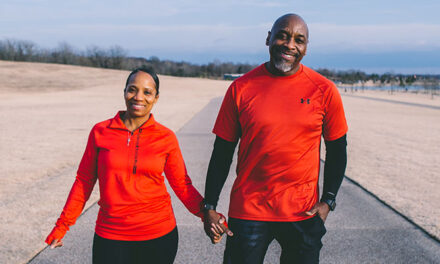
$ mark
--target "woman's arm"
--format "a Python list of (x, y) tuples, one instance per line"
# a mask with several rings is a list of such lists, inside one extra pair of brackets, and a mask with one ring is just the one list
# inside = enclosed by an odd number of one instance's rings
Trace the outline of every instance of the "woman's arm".
[(87, 145), (78, 169), (76, 178), (74, 182), (62, 212), (55, 225), (52, 231), (45, 240), (46, 243), (54, 247), (61, 246), (62, 244), (61, 240), (69, 229), (70, 226), (74, 224), (81, 213), (86, 203), (90, 196), (97, 179), (97, 149), (93, 132), (93, 129), (89, 136)]
[(171, 150), (167, 157), (165, 166), (164, 171), (168, 181), (173, 190), (188, 210), (193, 214), (199, 217), (203, 218), (203, 198), (193, 185), (191, 180), (187, 173), (186, 168), (177, 139), (173, 133), (173, 138)]

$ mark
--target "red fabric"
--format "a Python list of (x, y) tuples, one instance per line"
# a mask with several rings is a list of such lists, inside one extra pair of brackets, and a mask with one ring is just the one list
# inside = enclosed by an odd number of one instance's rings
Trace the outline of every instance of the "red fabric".
[(225, 96), (213, 130), (216, 135), (228, 141), (240, 141), (238, 154), (237, 175), (231, 193), (229, 216), (242, 219), (268, 221), (298, 221), (311, 218), (304, 213), (318, 201), (318, 186), (321, 134), (327, 140), (335, 140), (347, 133), (347, 126), (341, 98), (335, 84), (302, 64), (297, 73), (283, 77), (271, 75), (262, 65), (232, 83)]
[(90, 133), (86, 149), (78, 169), (77, 175), (62, 213), (53, 230), (46, 240), (49, 245), (53, 239), (61, 239), (69, 228), (76, 220), (81, 213), (97, 179), (99, 179), (100, 199), (98, 203), (100, 207), (95, 230), (98, 235), (104, 238), (118, 240), (130, 240), (134, 241), (154, 239), (170, 232), (176, 225), (169, 194), (165, 186), (163, 172), (174, 191), (190, 212), (202, 218), (202, 204), (203, 198), (193, 186), (191, 180), (188, 176), (176, 136), (172, 131), (155, 121), (153, 115), (138, 129), (132, 133), (128, 131), (120, 117), (124, 112), (120, 112), (112, 119), (96, 124)]

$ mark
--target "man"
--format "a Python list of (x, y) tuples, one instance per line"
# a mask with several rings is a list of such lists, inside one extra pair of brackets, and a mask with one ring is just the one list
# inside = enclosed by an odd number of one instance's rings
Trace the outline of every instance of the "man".
[[(335, 198), (342, 181), (346, 165), (346, 138), (347, 126), (341, 99), (336, 87), (332, 82), (299, 62), (306, 54), (309, 34), (307, 25), (299, 15), (287, 14), (276, 20), (266, 39), (266, 44), (269, 48), (270, 60), (233, 82), (225, 95), (213, 132), (217, 135), (207, 175), (205, 194), (205, 230), (208, 235), (218, 232), (228, 232), (224, 259), (224, 263), (240, 264), (249, 263), (255, 264), (262, 263), (269, 244), (274, 238), (280, 243), (282, 250), (280, 263), (318, 263), (322, 237), (326, 231), (324, 223), (330, 210), (335, 208)], [(218, 198), (227, 176), (235, 147), (240, 139), (240, 144), (238, 154), (237, 177), (232, 188), (229, 212), (229, 229), (225, 227), (219, 230), (210, 226), (223, 221), (215, 210)], [(323, 192), (320, 201), (318, 186), (321, 135), (326, 143), (326, 157)]]

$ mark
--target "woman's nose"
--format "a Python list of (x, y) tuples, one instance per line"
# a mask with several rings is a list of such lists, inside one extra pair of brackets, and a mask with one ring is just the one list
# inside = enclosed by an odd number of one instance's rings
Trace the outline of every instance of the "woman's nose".
[(139, 91), (138, 91), (135, 96), (134, 99), (137, 100), (143, 100), (144, 96), (143, 92)]

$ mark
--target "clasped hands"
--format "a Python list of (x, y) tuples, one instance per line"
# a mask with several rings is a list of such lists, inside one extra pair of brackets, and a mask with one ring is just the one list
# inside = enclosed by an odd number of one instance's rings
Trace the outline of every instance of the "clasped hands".
[(229, 229), (225, 218), (223, 215), (218, 213), (214, 210), (206, 210), (204, 213), (204, 220), (203, 218), (205, 234), (206, 233), (210, 238), (212, 243), (216, 244), (220, 242), (222, 238), (222, 236), (225, 232), (228, 236), (233, 236), (233, 232)]

